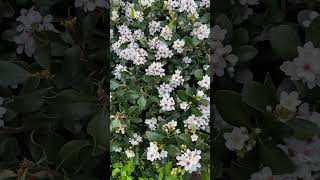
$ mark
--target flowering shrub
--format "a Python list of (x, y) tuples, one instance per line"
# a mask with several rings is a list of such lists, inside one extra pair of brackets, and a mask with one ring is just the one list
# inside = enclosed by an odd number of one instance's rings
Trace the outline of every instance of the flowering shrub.
[(105, 176), (105, 156), (107, 149), (107, 142), (106, 131), (108, 130), (105, 113), (108, 96), (104, 91), (107, 81), (105, 80), (106, 68), (105, 58), (108, 38), (106, 34), (107, 26), (107, 0), (19, 0), (15, 1), (0, 0), (0, 31), (1, 35), (0, 48), (0, 179), (55, 179), (99, 180)]
[(111, 134), (110, 145), (111, 151), (112, 179), (128, 178), (151, 179), (186, 179), (190, 177), (200, 176), (204, 179), (209, 179), (209, 163), (210, 103), (209, 92), (210, 88), (209, 65), (209, 43), (210, 27), (209, 0), (167, 0), (142, 0), (133, 2), (117, 1), (112, 2), (111, 14), (112, 28), (111, 27), (112, 77), (110, 81), (111, 95), (111, 123), (110, 128)]
[(318, 179), (320, 170), (319, 161), (320, 146), (319, 135), (320, 131), (319, 94), (320, 52), (319, 29), (320, 17), (316, 10), (319, 6), (319, 1), (304, 1), (246, 0), (223, 1), (215, 0), (214, 5), (213, 26), (211, 32), (214, 40), (211, 47), (211, 54), (212, 70), (215, 74), (213, 78), (213, 95), (212, 100), (214, 112), (214, 131), (211, 132), (215, 138), (211, 142), (213, 146), (211, 159), (214, 167), (214, 176), (221, 179), (254, 180), (279, 180), (298, 179), (309, 180)]

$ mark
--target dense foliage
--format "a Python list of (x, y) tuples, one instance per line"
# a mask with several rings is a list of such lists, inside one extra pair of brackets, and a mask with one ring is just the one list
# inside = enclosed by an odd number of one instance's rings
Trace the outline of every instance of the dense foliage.
[[(214, 0), (211, 14), (214, 22), (212, 36), (217, 40), (212, 42), (211, 55), (212, 69), (215, 75), (212, 79), (213, 89), (212, 101), (214, 105), (215, 116), (212, 146), (212, 163), (214, 167), (214, 176), (221, 179), (254, 180), (267, 180), (273, 179), (280, 180), (295, 179), (311, 180), (319, 178), (320, 130), (319, 97), (320, 53), (320, 28), (319, 5), (319, 1), (275, 0), (227, 0), (223, 1)], [(235, 56), (238, 61), (232, 64), (230, 60), (230, 55)], [(223, 39), (217, 38), (223, 35)]]
[(209, 66), (209, 42), (210, 26), (209, 1), (205, 0), (200, 1), (186, 0), (177, 1), (149, 0), (133, 1), (133, 3), (119, 0), (112, 3), (111, 16), (112, 26), (111, 30), (112, 72), (112, 78), (110, 82), (111, 110), (110, 118), (111, 122), (110, 128), (111, 134), (110, 142), (112, 167), (112, 179), (187, 179), (191, 177), (200, 177), (204, 179), (209, 179), (209, 134), (210, 106), (209, 91), (210, 87)]
[(105, 157), (107, 149), (107, 135), (106, 106), (108, 99), (105, 90), (108, 83), (105, 79), (106, 71), (107, 34), (108, 24), (106, 9), (108, 6), (107, 1), (101, 0), (88, 1), (84, 0), (0, 0), (0, 31), (2, 39), (0, 45), (0, 179), (62, 179), (87, 180), (101, 179), (106, 170)]

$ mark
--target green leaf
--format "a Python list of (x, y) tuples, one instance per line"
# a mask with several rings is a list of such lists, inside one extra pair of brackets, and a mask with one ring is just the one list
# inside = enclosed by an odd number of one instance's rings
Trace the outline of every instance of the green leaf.
[(188, 101), (188, 97), (185, 92), (186, 91), (180, 90), (179, 91), (178, 89), (177, 94), (180, 100), (185, 101), (185, 102)]
[(260, 144), (258, 150), (259, 157), (261, 162), (265, 167), (268, 166), (272, 169), (272, 173), (276, 175), (291, 173), (295, 171), (295, 166), (291, 160), (288, 157), (284, 151), (279, 148), (275, 146), (272, 146)]
[(146, 104), (146, 100), (144, 96), (141, 96), (137, 101), (137, 103), (139, 107), (140, 110), (143, 110), (145, 108)]
[(192, 142), (191, 139), (190, 135), (184, 133), (182, 134), (176, 135), (175, 137), (178, 144), (180, 145), (184, 144), (185, 145), (191, 145)]
[(58, 164), (56, 169), (60, 169), (62, 167), (66, 165), (69, 165), (73, 163), (75, 157), (76, 159), (79, 154), (81, 149), (82, 149), (91, 145), (88, 140), (72, 140), (63, 145), (63, 146), (60, 150), (58, 155), (59, 157), (59, 164)]
[(258, 54), (258, 50), (253, 46), (249, 45), (246, 45), (242, 46), (238, 48), (237, 48), (232, 52), (239, 57), (239, 61), (242, 62), (247, 62), (251, 60)]
[(271, 29), (270, 34), (270, 40), (271, 46), (275, 53), (279, 56), (286, 59), (291, 59), (297, 56), (297, 48), (300, 44), (300, 40), (296, 30), (295, 29), (288, 25), (281, 25)]
[(191, 107), (191, 110), (192, 114), (193, 114), (197, 117), (203, 116), (202, 115), (201, 111), (197, 108), (195, 107)]
[(191, 40), (191, 42), (194, 46), (198, 46), (201, 42), (197, 37), (193, 37)]
[(306, 30), (306, 41), (310, 41), (313, 42), (314, 46), (318, 48), (320, 47), (320, 35), (319, 37), (320, 31), (320, 17), (316, 17), (318, 18), (314, 19)]
[(47, 94), (48, 90), (49, 89), (40, 89), (27, 94), (24, 94), (14, 97), (14, 101), (8, 105), (10, 105), (10, 106), (14, 111), (23, 113), (34, 112), (40, 109), (41, 107), (44, 103), (45, 102), (44, 97)]
[(121, 84), (115, 81), (112, 81), (111, 79), (110, 84), (110, 89), (113, 90), (117, 89), (120, 85)]
[(95, 144), (95, 146), (99, 146), (106, 147), (107, 145), (107, 135), (108, 127), (106, 113), (104, 110), (101, 110), (101, 111), (95, 114), (95, 115), (90, 121), (87, 127), (87, 132), (93, 137)]
[(50, 45), (49, 43), (44, 43), (38, 42), (37, 45), (37, 47), (33, 55), (34, 55), (34, 58), (40, 66), (46, 69), (48, 69), (49, 68), (51, 56)]
[(154, 141), (158, 142), (162, 140), (164, 137), (164, 136), (156, 132), (148, 131), (146, 131), (146, 135), (147, 139), (151, 142)]
[(13, 63), (5, 61), (0, 61), (0, 86), (5, 86), (3, 87), (19, 84), (26, 80), (31, 74), (25, 70), (21, 67)]
[(61, 69), (56, 75), (58, 80), (62, 82), (62, 86), (66, 86), (72, 83), (73, 81), (77, 76), (77, 75), (80, 71), (81, 63), (80, 64), (81, 52), (81, 48), (77, 45), (75, 45), (65, 50), (65, 52), (63, 61), (61, 63)]
[(14, 10), (14, 9), (10, 4), (8, 1), (9, 0), (4, 0), (0, 1), (0, 20), (3, 17), (8, 18), (14, 16), (15, 11)]
[(179, 148), (179, 147), (176, 146), (176, 145), (169, 144), (169, 145), (165, 147), (167, 148), (165, 148), (168, 153), (168, 154), (170, 157), (174, 157), (174, 158), (179, 155), (181, 154), (181, 152)]
[(267, 106), (273, 106), (277, 103), (276, 94), (274, 90), (262, 84), (257, 82), (256, 82), (253, 81), (245, 83), (245, 84), (242, 90), (242, 97), (244, 102), (250, 106), (262, 112), (265, 112)]
[(249, 115), (245, 109), (243, 104), (242, 101), (241, 95), (235, 92), (223, 90), (220, 90), (215, 93), (213, 98), (217, 109), (221, 116), (224, 120), (232, 125), (237, 126), (244, 126), (249, 120), (250, 119)]
[(302, 139), (306, 139), (311, 138), (316, 135), (320, 135), (320, 127), (316, 124), (308, 120), (298, 119), (292, 119), (288, 121), (287, 120), (287, 125), (293, 129), (294, 135), (296, 137)]
[(248, 44), (249, 40), (249, 35), (248, 31), (244, 28), (240, 28), (235, 30), (233, 35), (232, 46), (234, 47), (238, 47), (242, 45)]
[(195, 77), (199, 80), (201, 80), (203, 78), (204, 74), (202, 69), (198, 69), (193, 72), (193, 73)]

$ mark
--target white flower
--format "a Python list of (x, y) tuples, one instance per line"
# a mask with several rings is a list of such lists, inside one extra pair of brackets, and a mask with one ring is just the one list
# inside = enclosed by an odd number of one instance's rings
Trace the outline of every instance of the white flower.
[(131, 150), (129, 149), (125, 151), (125, 153), (128, 158), (132, 158), (135, 157), (135, 153)]
[(177, 121), (172, 120), (172, 121), (169, 122), (163, 125), (163, 129), (164, 128), (166, 132), (170, 133), (176, 130), (177, 125)]
[(157, 43), (157, 51), (155, 56), (157, 60), (160, 60), (162, 58), (171, 58), (173, 55), (172, 49), (171, 51), (165, 42), (161, 42), (161, 40), (158, 45)]
[(204, 96), (205, 95), (203, 91), (201, 90), (197, 90), (197, 92), (196, 97), (200, 99), (202, 99)]
[(139, 2), (142, 6), (149, 7), (153, 5), (151, 4), (155, 2), (155, 0), (154, 0), (139, 0)]
[(250, 180), (273, 180), (276, 178), (272, 175), (272, 171), (270, 167), (264, 167), (262, 170), (251, 175)]
[(111, 12), (111, 17), (109, 18), (113, 21), (116, 21), (119, 17), (118, 11), (114, 10)]
[(51, 22), (53, 21), (53, 17), (50, 15), (46, 15), (48, 16), (44, 16), (42, 19), (42, 23), (40, 24), (39, 25), (39, 30), (42, 31), (48, 31), (57, 32), (59, 31), (55, 29), (53, 24)]
[(182, 63), (190, 64), (192, 61), (192, 59), (188, 57), (184, 57), (182, 61), (184, 62)]
[(297, 118), (301, 118), (302, 119), (308, 120), (316, 124), (320, 127), (320, 113), (314, 111), (310, 111), (309, 106), (309, 104), (307, 103), (303, 103), (303, 104), (299, 106), (298, 115), (297, 113)]
[(121, 152), (122, 150), (122, 148), (120, 147), (118, 147), (114, 149), (114, 152)]
[(167, 157), (168, 153), (167, 151), (163, 150), (161, 150), (159, 157), (159, 159), (162, 159)]
[[(184, 127), (186, 127), (191, 130), (196, 130), (200, 129), (204, 130), (208, 125), (209, 121), (209, 117), (205, 114), (203, 112), (203, 116), (197, 117), (194, 115), (193, 114), (190, 116), (185, 120), (184, 121)], [(208, 108), (207, 106), (206, 108)]]
[(182, 75), (181, 77), (181, 71), (179, 70), (175, 70), (175, 74), (172, 75), (170, 81), (170, 83), (169, 83), (171, 87), (175, 88), (183, 84), (184, 80)]
[(121, 79), (121, 74), (122, 72), (126, 72), (127, 71), (127, 67), (120, 64), (117, 64), (113, 72), (113, 76), (114, 75), (116, 79)]
[(210, 6), (210, 0), (202, 0), (200, 3), (201, 8), (202, 7), (209, 8)]
[(203, 88), (208, 89), (206, 90), (210, 89), (210, 77), (208, 75), (204, 75), (202, 80), (198, 82), (198, 85)]
[(150, 119), (145, 119), (145, 124), (147, 124), (150, 130), (154, 131), (156, 129), (157, 119), (153, 117)]
[(222, 41), (224, 40), (227, 33), (227, 30), (219, 28), (221, 27), (217, 25), (215, 25), (212, 29), (212, 33), (211, 31), (213, 39), (214, 40)]
[(306, 28), (309, 27), (312, 21), (319, 16), (319, 13), (315, 11), (309, 10), (303, 10), (299, 12), (297, 17), (299, 22), (302, 26)]
[(165, 75), (165, 69), (162, 68), (163, 65), (159, 62), (154, 62), (144, 71), (146, 71), (146, 75), (155, 76), (159, 76), (161, 77)]
[(163, 111), (171, 111), (175, 110), (175, 106), (174, 108), (175, 103), (174, 99), (168, 95), (165, 95), (165, 97), (164, 95), (160, 101), (160, 105)]
[(28, 31), (32, 31), (34, 25), (40, 24), (42, 20), (42, 18), (41, 14), (37, 11), (34, 10), (34, 7), (33, 7), (28, 10), (24, 9), (21, 9), (20, 13), (21, 15), (16, 19), (16, 21), (22, 23), (18, 25), (17, 30), (19, 32)]
[(118, 133), (125, 134), (125, 128), (126, 126), (122, 124), (121, 124), (119, 128), (114, 132)]
[(96, 10), (94, 9), (97, 7), (106, 8), (107, 6), (107, 1), (105, 0), (76, 0), (74, 4), (76, 8), (77, 7), (82, 7), (82, 5), (85, 12), (90, 11)]
[(293, 91), (288, 94), (287, 92), (283, 91), (282, 91), (280, 95), (280, 105), (285, 108), (291, 111), (291, 112), (295, 112), (296, 111), (296, 107), (302, 102), (298, 99), (298, 93), (295, 91)]
[(131, 145), (136, 146), (134, 145), (139, 145), (142, 141), (142, 137), (140, 136), (136, 133), (134, 133), (133, 136), (133, 138), (129, 138), (129, 143), (130, 141)]
[(149, 31), (150, 35), (154, 35), (154, 33), (159, 32), (160, 32), (161, 28), (160, 22), (156, 21), (152, 21), (150, 22), (149, 23)]
[(159, 97), (164, 97), (162, 96), (170, 95), (170, 94), (173, 90), (172, 86), (169, 84), (164, 83), (162, 84), (158, 87), (157, 87), (159, 95)]
[(33, 36), (33, 34), (34, 33), (25, 31), (26, 32), (23, 32), (19, 35), (14, 37), (14, 40), (18, 46), (16, 51), (18, 54), (22, 54), (23, 52), (24, 51), (28, 57), (32, 57), (33, 53), (34, 53), (36, 48), (35, 46), (35, 42)]
[(172, 37), (172, 32), (167, 24), (166, 26), (162, 28), (160, 35), (161, 36), (166, 40), (169, 40), (170, 41)]
[(135, 30), (134, 33), (134, 37), (136, 40), (140, 40), (140, 39), (144, 38), (144, 32), (142, 30), (138, 29), (139, 30)]
[(197, 24), (196, 27), (194, 27), (193, 31), (191, 33), (192, 36), (196, 36), (199, 40), (203, 40), (209, 38), (210, 33), (210, 29), (207, 24)]
[(292, 80), (302, 80), (302, 82), (306, 83), (309, 88), (312, 88), (316, 86), (316, 85), (320, 86), (320, 63), (318, 59), (320, 58), (320, 50), (319, 48), (315, 48), (312, 42), (308, 42), (303, 46), (305, 47), (298, 47), (298, 51), (299, 55), (291, 62), (292, 61), (287, 61), (283, 63), (280, 67), (281, 70), (285, 72), (286, 75), (290, 76)]
[(312, 171), (316, 172), (320, 170), (320, 159), (319, 155), (320, 151), (320, 141), (319, 137), (316, 137), (316, 136), (309, 140), (300, 140), (292, 137), (284, 139), (285, 145), (279, 145), (280, 148), (285, 151), (291, 160), (297, 167), (296, 171), (293, 173), (288, 175), (298, 178), (296, 177), (298, 177), (302, 179), (312, 179)]
[(192, 151), (189, 149), (187, 149), (186, 152), (181, 155), (176, 157), (177, 161), (178, 161), (177, 165), (184, 167), (184, 169), (190, 173), (197, 171), (198, 168), (201, 168), (200, 159), (201, 161), (201, 151), (196, 149), (193, 151)]
[(151, 161), (152, 162), (159, 159), (159, 160), (166, 157), (166, 154), (164, 154), (160, 155), (159, 150), (159, 149), (156, 143), (152, 142), (150, 142), (149, 147), (147, 149), (147, 160)]
[(249, 137), (247, 133), (242, 131), (240, 128), (236, 127), (234, 127), (231, 133), (226, 133), (224, 134), (224, 138), (226, 141), (225, 143), (226, 147), (232, 151), (235, 151), (243, 149), (245, 145), (245, 142), (249, 140)]
[(198, 140), (198, 136), (196, 134), (192, 134), (194, 135), (191, 135), (191, 139), (193, 142)]
[(179, 7), (179, 11), (182, 12), (184, 11), (190, 14), (191, 15), (197, 13), (197, 9), (198, 7), (197, 3), (193, 0), (180, 0)]
[(189, 109), (189, 104), (186, 102), (182, 102), (181, 104), (180, 102), (180, 107), (182, 110), (186, 110)]
[(234, 67), (238, 61), (238, 57), (233, 54), (231, 54), (232, 50), (232, 46), (230, 45), (223, 46), (223, 44), (219, 41), (214, 41), (216, 42), (212, 42), (211, 49), (214, 52), (211, 54), (210, 61), (212, 62), (212, 66), (213, 74), (215, 74), (220, 77), (224, 75), (224, 69), (231, 67)]
[(172, 46), (178, 53), (182, 53), (183, 51), (183, 46), (185, 45), (185, 41), (182, 39), (183, 40), (178, 40), (174, 41), (173, 46)]
[(36, 48), (35, 45), (35, 41), (33, 37), (33, 33), (36, 31), (49, 31), (58, 32), (51, 23), (53, 19), (54, 18), (50, 15), (49, 15), (42, 17), (42, 15), (32, 7), (29, 10), (23, 9), (20, 11), (21, 15), (15, 20), (20, 23), (17, 27), (16, 29), (19, 33), (18, 35), (14, 36), (13, 40), (15, 41), (18, 46), (17, 47), (17, 53), (20, 54), (24, 51), (28, 57), (32, 57), (33, 53), (34, 53)]

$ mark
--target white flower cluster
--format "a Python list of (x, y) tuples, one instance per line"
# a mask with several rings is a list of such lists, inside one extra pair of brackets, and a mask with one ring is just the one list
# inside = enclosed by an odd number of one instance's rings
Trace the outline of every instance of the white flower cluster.
[(185, 12), (189, 15), (188, 16), (196, 15), (194, 16), (198, 17), (197, 8), (198, 8), (198, 4), (193, 0), (169, 0), (164, 2), (168, 5), (167, 6), (168, 10), (173, 11), (175, 10), (179, 12)]
[(154, 62), (144, 71), (146, 71), (146, 75), (155, 76), (159, 76), (161, 77), (165, 75), (165, 71), (162, 67), (164, 66), (160, 63), (158, 62)]
[(113, 72), (113, 76), (114, 75), (116, 79), (121, 79), (121, 74), (122, 72), (126, 72), (127, 71), (127, 67), (120, 64), (117, 64)]
[(172, 121), (169, 122), (163, 125), (163, 130), (164, 128), (165, 132), (169, 134), (175, 132), (173, 133), (178, 134), (180, 133), (180, 129), (175, 128), (177, 127), (177, 121), (172, 120)]
[(135, 146), (140, 144), (142, 142), (143, 138), (141, 136), (136, 133), (134, 133), (132, 138), (129, 138), (129, 143), (130, 141), (131, 145)]
[(157, 123), (157, 119), (154, 117), (150, 118), (152, 119), (145, 119), (145, 124), (148, 125), (149, 129), (151, 130), (155, 130), (156, 128)]
[[(188, 128), (190, 130), (204, 130), (208, 127), (210, 119), (210, 105), (206, 106), (200, 105), (198, 108), (202, 115), (201, 116), (197, 116), (193, 114), (190, 116), (185, 120), (184, 121), (184, 127)], [(210, 98), (206, 97), (206, 101), (207, 99), (210, 103)]]
[[(0, 124), (0, 128), (4, 126), (4, 122), (1, 118), (3, 118), (3, 117), (7, 110), (6, 109), (6, 108), (0, 106)], [(4, 98), (0, 96), (0, 105), (2, 105), (4, 101)]]
[(25, 52), (27, 56), (31, 57), (35, 51), (36, 49), (36, 43), (34, 38), (34, 34), (35, 32), (48, 31), (58, 32), (54, 27), (52, 23), (53, 17), (50, 15), (43, 16), (39, 13), (41, 12), (36, 11), (34, 7), (33, 7), (28, 10), (24, 9), (21, 9), (20, 13), (21, 15), (15, 20), (20, 23), (19, 24), (16, 29), (19, 34), (13, 38), (15, 42), (18, 46), (16, 50), (18, 54)]
[(192, 32), (191, 31), (191, 35), (196, 37), (200, 40), (203, 40), (209, 38), (210, 33), (210, 29), (207, 24), (196, 23), (194, 28)]
[(260, 171), (252, 174), (249, 180), (276, 180), (275, 177), (274, 175), (273, 177), (272, 171), (270, 167), (265, 167)]
[(316, 86), (320, 86), (320, 60), (319, 62), (320, 54), (320, 50), (319, 48), (315, 48), (312, 42), (308, 42), (302, 47), (298, 47), (298, 51), (299, 55), (292, 61), (287, 61), (282, 64), (280, 68), (281, 70), (285, 72), (286, 75), (290, 76), (292, 80), (300, 80), (305, 83), (306, 83), (309, 88), (312, 88)]
[(156, 160), (160, 160), (167, 157), (168, 152), (162, 149), (159, 153), (159, 149), (156, 142), (150, 142), (150, 146), (147, 149), (147, 160), (152, 161), (150, 162), (154, 162)]
[(318, 172), (320, 169), (320, 159), (319, 155), (320, 151), (320, 138), (315, 136), (311, 141), (305, 141), (299, 140), (293, 137), (284, 139), (285, 143), (285, 145), (279, 145), (287, 154), (288, 156), (296, 166), (297, 167), (296, 171), (290, 174), (281, 175), (282, 179), (289, 178), (298, 179), (296, 178), (302, 179), (306, 179), (310, 180), (315, 179), (317, 178), (313, 177), (314, 172)]
[(232, 46), (228, 45), (224, 46), (222, 42), (224, 41), (227, 32), (225, 29), (221, 29), (220, 26), (216, 25), (212, 28), (212, 36), (214, 41), (212, 42), (211, 47), (211, 56), (210, 60), (212, 61), (212, 66), (213, 74), (214, 74), (220, 77), (224, 75), (225, 71), (226, 68), (231, 77), (234, 75), (234, 67), (238, 61), (238, 57), (236, 55), (232, 54), (231, 55), (232, 50)]
[(76, 0), (74, 4), (76, 8), (77, 7), (83, 7), (84, 11), (86, 12), (90, 11), (94, 11), (97, 7), (104, 8), (108, 7), (107, 6), (107, 1), (105, 0)]
[(181, 155), (176, 157), (176, 158), (178, 161), (177, 165), (184, 167), (184, 169), (190, 173), (191, 173), (198, 170), (197, 169), (201, 167), (201, 165), (199, 161), (201, 160), (201, 151), (196, 149), (193, 151), (192, 151), (189, 149), (187, 149), (186, 152)]

